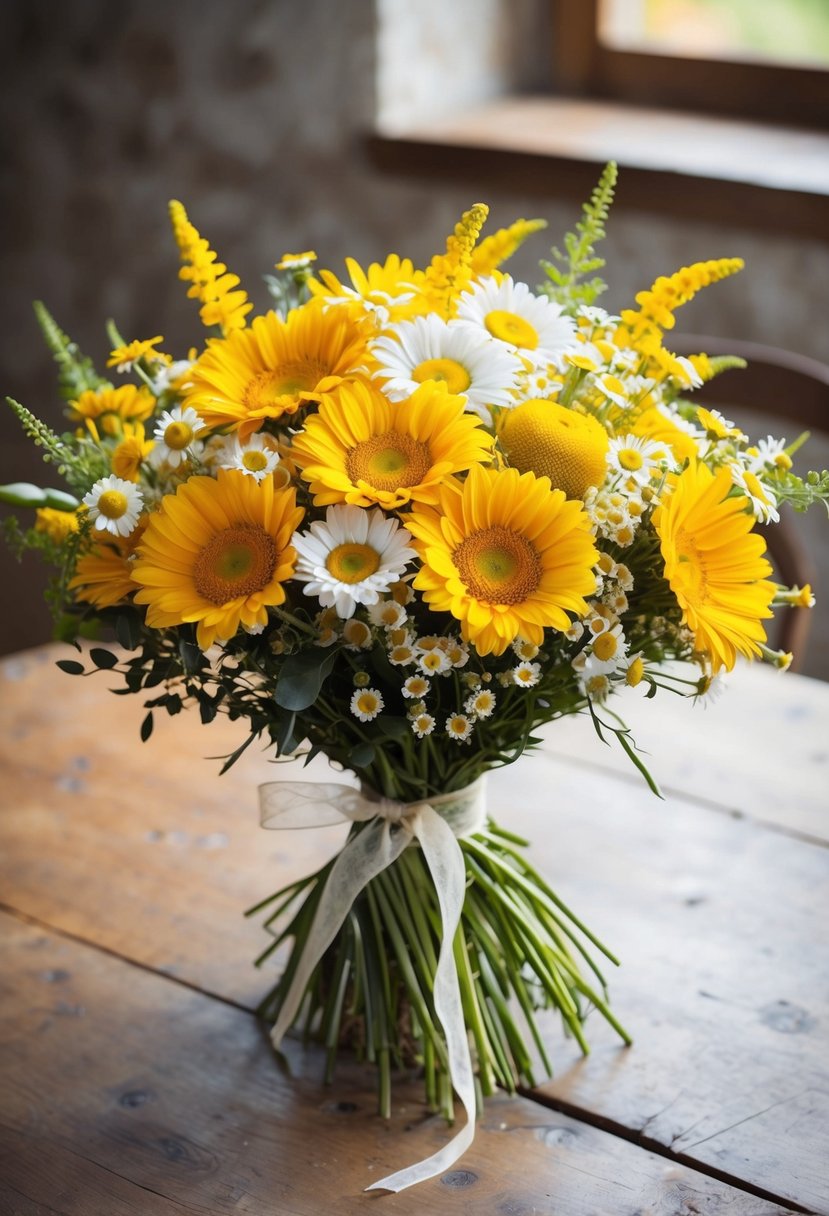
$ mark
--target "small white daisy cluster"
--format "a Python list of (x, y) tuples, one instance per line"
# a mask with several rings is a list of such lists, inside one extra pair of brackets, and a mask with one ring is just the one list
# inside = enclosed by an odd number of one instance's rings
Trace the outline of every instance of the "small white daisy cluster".
[(519, 662), (498, 673), (496, 679), (503, 688), (517, 687), (526, 689), (534, 686), (539, 682), (542, 672), (541, 663), (533, 660), (546, 657), (542, 655), (538, 646), (522, 638), (518, 638), (511, 645), (512, 652), (518, 658)]
[(581, 641), (587, 633), (588, 642), (571, 663), (577, 675), (581, 692), (600, 704), (608, 697), (613, 683), (624, 681), (635, 684), (641, 677), (641, 660), (635, 655), (630, 655), (620, 618), (628, 608), (628, 593), (633, 587), (634, 579), (627, 565), (615, 562), (607, 553), (601, 553), (597, 568), (597, 595), (589, 604), (590, 611), (583, 620), (575, 621), (566, 635), (570, 641)]

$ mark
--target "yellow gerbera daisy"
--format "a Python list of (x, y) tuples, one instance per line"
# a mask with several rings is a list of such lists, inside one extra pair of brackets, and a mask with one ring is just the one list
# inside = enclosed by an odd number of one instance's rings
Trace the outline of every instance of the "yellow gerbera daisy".
[(140, 465), (147, 459), (155, 444), (153, 439), (146, 439), (144, 426), (140, 423), (124, 423), (123, 428), (124, 437), (115, 449), (112, 456), (112, 471), (119, 477), (132, 481), (138, 481)]
[(251, 629), (267, 624), (267, 607), (285, 601), (284, 582), (292, 575), (296, 556), (290, 540), (304, 513), (291, 489), (275, 489), (272, 478), (259, 482), (237, 470), (219, 470), (216, 479), (198, 475), (181, 484), (175, 494), (164, 496), (159, 512), (151, 517), (131, 573), (140, 587), (135, 602), (148, 605), (146, 623), (152, 628), (164, 628), (197, 621), (197, 641), (206, 650), (216, 639), (227, 640), (242, 626)]
[(426, 382), (407, 400), (393, 403), (376, 390), (359, 382), (343, 387), (332, 401), (322, 404), (318, 413), (308, 418), (303, 431), (294, 440), (292, 452), (312, 490), (316, 506), (344, 502), (365, 507), (377, 504), (391, 511), (410, 502), (437, 503), (440, 483), (452, 474), (489, 459), (493, 441), (476, 416), (465, 411), (465, 398), (450, 395), (441, 384)]
[(584, 615), (588, 609), (584, 597), (596, 591), (593, 567), (599, 557), (591, 536), (589, 520), (580, 502), (566, 499), (562, 490), (551, 490), (549, 479), (509, 468), (498, 470), (473, 466), (463, 484), (455, 479), (441, 487), (437, 510), (416, 506), (405, 524), (414, 536), (423, 564), (413, 583), (434, 611), (449, 612), (460, 621), (464, 639), (473, 643), (480, 654), (501, 654), (519, 637), (540, 647), (545, 626), (564, 631), (572, 625), (568, 612)]
[(674, 481), (670, 492), (653, 514), (653, 523), (660, 537), (666, 578), (683, 612), (683, 620), (694, 633), (696, 649), (710, 655), (713, 670), (732, 669), (738, 652), (749, 658), (759, 656), (767, 635), (759, 620), (773, 616), (770, 606), (777, 588), (767, 578), (773, 570), (765, 556), (766, 544), (762, 537), (752, 531), (754, 520), (743, 495), (733, 495), (730, 470), (722, 467), (715, 475), (703, 463), (693, 462)]
[(285, 322), (274, 311), (256, 318), (248, 329), (235, 331), (225, 338), (209, 341), (207, 350), (190, 371), (185, 405), (194, 407), (208, 426), (237, 430), (243, 440), (261, 427), (266, 419), (292, 414), (304, 403), (322, 401), (343, 379), (354, 375), (366, 357), (366, 331), (349, 316), (348, 310), (325, 309), (322, 304), (314, 301), (290, 313)]
[(129, 536), (123, 537), (106, 533), (104, 540), (97, 541), (78, 560), (74, 575), (68, 585), (78, 600), (101, 608), (110, 607), (123, 602), (138, 589), (138, 585), (133, 579), (133, 556), (146, 526), (146, 515)]
[(146, 388), (129, 385), (84, 391), (75, 399), (69, 402), (68, 417), (74, 422), (96, 422), (104, 435), (115, 436), (122, 434), (122, 422), (142, 422), (151, 416), (155, 408), (155, 398)]
[(353, 258), (344, 259), (351, 282), (351, 287), (344, 284), (330, 270), (320, 270), (318, 279), (310, 279), (308, 285), (312, 293), (329, 303), (353, 302), (371, 312), (376, 312), (382, 324), (400, 321), (427, 310), (427, 302), (421, 293), (425, 280), (424, 272), (415, 269), (411, 259), (402, 259), (396, 254), (390, 254), (384, 263), (371, 263), (365, 272)]

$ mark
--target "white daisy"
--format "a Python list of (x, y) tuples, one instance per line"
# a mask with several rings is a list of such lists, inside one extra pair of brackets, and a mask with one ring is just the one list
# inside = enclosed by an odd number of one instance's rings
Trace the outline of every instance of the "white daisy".
[(541, 675), (541, 668), (539, 663), (526, 661), (512, 669), (511, 675), (513, 684), (523, 687), (532, 687), (538, 683)]
[(113, 475), (109, 475), (97, 481), (83, 498), (83, 502), (88, 509), (89, 517), (98, 531), (107, 531), (114, 535), (126, 537), (134, 530), (143, 506), (143, 496), (139, 487), (132, 482)]
[(243, 446), (237, 434), (228, 438), (217, 460), (218, 466), (222, 468), (239, 470), (260, 482), (275, 472), (280, 460), (279, 454), (266, 435), (254, 433)]
[(760, 441), (746, 453), (748, 469), (756, 474), (768, 469), (787, 470), (792, 467), (792, 461), (786, 450), (786, 439), (774, 439), (771, 435)]
[(378, 509), (367, 510), (348, 504), (337, 504), (327, 508), (325, 521), (314, 521), (307, 533), (295, 533), (291, 542), (299, 555), (294, 578), (305, 583), (304, 594), (317, 596), (322, 607), (334, 607), (341, 618), (346, 619), (352, 616), (358, 604), (372, 605), (377, 603), (381, 594), (400, 578), (407, 563), (417, 555), (408, 543), (411, 539), (409, 532)]
[(450, 660), (442, 650), (436, 648), (422, 653), (418, 661), (418, 665), (423, 673), (429, 675), (439, 674), (444, 675), (448, 674), (451, 670), (452, 666)]
[(459, 742), (463, 742), (469, 739), (473, 729), (473, 722), (469, 716), (458, 713), (447, 718), (445, 726), (446, 733), (452, 738)]
[(468, 325), (444, 321), (433, 313), (393, 326), (372, 344), (371, 350), (380, 367), (374, 376), (384, 380), (383, 391), (393, 402), (412, 396), (421, 383), (430, 380), (442, 382), (450, 393), (466, 397), (467, 408), (479, 414), (485, 421), (489, 420), (488, 406), (505, 406), (511, 403), (510, 392), (521, 370), (521, 362), (501, 344)]
[(732, 464), (731, 468), (732, 482), (745, 493), (755, 517), (762, 523), (778, 522), (780, 518), (777, 508), (777, 500), (772, 490), (760, 481), (756, 474), (736, 464)]
[(605, 630), (594, 640), (591, 652), (586, 658), (583, 670), (586, 676), (611, 674), (623, 664), (627, 657), (628, 645), (623, 635), (621, 625), (617, 623), (610, 628)]
[(490, 717), (494, 710), (496, 703), (495, 695), (489, 690), (483, 689), (470, 696), (465, 702), (464, 707), (467, 713), (471, 714), (478, 718), (483, 719)]
[(401, 690), (404, 697), (411, 699), (419, 700), (428, 694), (430, 687), (429, 681), (424, 676), (412, 676), (405, 681)]
[(421, 713), (411, 721), (412, 729), (418, 738), (422, 738), (432, 733), (436, 724), (434, 717), (427, 713)]
[(192, 453), (193, 442), (199, 433), (205, 429), (205, 425), (194, 408), (175, 405), (172, 409), (163, 411), (154, 431), (156, 446), (153, 451), (153, 458), (158, 462), (164, 462), (174, 469)]
[(378, 716), (384, 707), (384, 700), (379, 690), (371, 688), (356, 689), (350, 700), (350, 711), (362, 722), (369, 722)]
[(661, 469), (669, 460), (668, 447), (664, 443), (629, 434), (610, 439), (607, 457), (608, 465), (612, 473), (621, 474), (638, 485), (647, 485), (654, 474), (659, 473)]
[(379, 600), (370, 606), (368, 614), (372, 624), (383, 627), (388, 630), (393, 630), (401, 627), (407, 619), (407, 614), (404, 608), (393, 599), (389, 600)]
[(539, 652), (539, 646), (522, 638), (518, 637), (512, 644), (512, 648), (517, 657), (522, 660), (530, 661), (536, 658)]
[(174, 383), (186, 375), (194, 365), (194, 360), (180, 360), (159, 368), (154, 373), (151, 384), (151, 389), (156, 396), (160, 396), (171, 388)]
[(461, 295), (458, 307), (458, 319), (486, 332), (535, 366), (549, 363), (574, 346), (576, 327), (572, 319), (563, 315), (560, 307), (545, 297), (534, 296), (526, 284), (514, 281), (509, 275), (503, 275), (499, 280), (493, 277), (483, 279)]
[(374, 643), (371, 631), (364, 622), (352, 618), (347, 620), (343, 628), (342, 636), (348, 650), (370, 649)]

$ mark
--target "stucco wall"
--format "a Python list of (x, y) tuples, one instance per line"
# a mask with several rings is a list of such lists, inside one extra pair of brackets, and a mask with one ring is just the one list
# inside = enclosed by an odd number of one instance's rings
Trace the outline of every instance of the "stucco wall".
[[(6, 0), (0, 7), (0, 76), (4, 91), (2, 207), (3, 262), (1, 387), (45, 415), (57, 408), (48, 358), (39, 342), (28, 302), (41, 297), (84, 348), (103, 363), (107, 349), (102, 322), (112, 315), (127, 336), (165, 335), (167, 348), (184, 349), (200, 335), (196, 310), (176, 276), (177, 258), (167, 226), (166, 201), (177, 196), (262, 306), (267, 296), (256, 282), (284, 250), (313, 247), (336, 270), (347, 252), (363, 262), (395, 249), (423, 263), (442, 242), (461, 210), (479, 198), (492, 203), (492, 225), (540, 212), (550, 221), (551, 240), (575, 220), (574, 208), (556, 201), (554, 179), (545, 204), (491, 187), (485, 172), (462, 188), (393, 177), (372, 168), (362, 143), (380, 106), (399, 120), (408, 96), (412, 105), (485, 95), (490, 85), (467, 66), (479, 59), (499, 84), (539, 87), (547, 35), (542, 0), (470, 0), (415, 6), (379, 0), (384, 69), (377, 73), (377, 13), (374, 0), (233, 0), (72, 0)], [(742, 278), (713, 288), (689, 308), (682, 327), (764, 341), (829, 360), (826, 314), (829, 245), (788, 235), (759, 235), (660, 218), (656, 199), (653, 214), (616, 213), (606, 247), (611, 279), (610, 307), (620, 306), (653, 277), (697, 258), (736, 253), (749, 265)], [(3, 553), (0, 649), (14, 649), (47, 639), (50, 621), (38, 598), (43, 579), (34, 556), (19, 567)], [(0, 481), (41, 477), (42, 468), (8, 416), (0, 420)], [(513, 272), (533, 283), (548, 243), (543, 237), (515, 258)], [(419, 29), (406, 33), (413, 9), (421, 16)]]

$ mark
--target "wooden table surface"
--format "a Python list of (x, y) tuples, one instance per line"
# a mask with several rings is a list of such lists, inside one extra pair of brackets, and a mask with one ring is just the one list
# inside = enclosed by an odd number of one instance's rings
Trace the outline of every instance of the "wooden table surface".
[(159, 721), (148, 744), (139, 743), (140, 700), (112, 696), (113, 677), (69, 678), (53, 666), (68, 648), (44, 647), (0, 662), (2, 801), (0, 833), (0, 1215), (170, 1216), (248, 1213), (254, 1216), (315, 1216), (359, 1212), (584, 1216), (761, 1216), (792, 1212), (829, 1213), (829, 848), (829, 685), (757, 667), (739, 670), (724, 698), (705, 711), (665, 694), (648, 703), (633, 689), (622, 708), (668, 797), (657, 800), (622, 756), (602, 746), (581, 718), (555, 725), (541, 753), (490, 779), (490, 803), (499, 821), (533, 838), (533, 856), (562, 895), (624, 962), (610, 979), (614, 1009), (635, 1039), (624, 1049), (596, 1016), (588, 1020), (592, 1055), (584, 1061), (553, 1019), (545, 1029), (556, 1076), (530, 1093), (488, 1100), (472, 1148), (452, 1172), (399, 1195), (362, 1192), (370, 1182), (437, 1149), (448, 1138), (445, 1124), (425, 1111), (416, 1078), (399, 1078), (390, 1124), (377, 1118), (370, 1069), (347, 1061), (323, 1089), (320, 1053), (289, 1043), (290, 1077), (276, 1069), (265, 1031), (250, 1012), (274, 977), (250, 966), (263, 943), (262, 928), (241, 910), (334, 853), (344, 829), (275, 834), (258, 828), (256, 784), (300, 773), (251, 752), (221, 780), (213, 756), (228, 752), (240, 738), (239, 727), (222, 720), (205, 729), (190, 713)]

